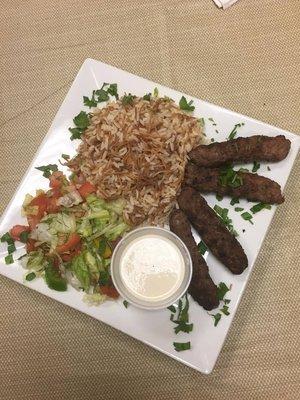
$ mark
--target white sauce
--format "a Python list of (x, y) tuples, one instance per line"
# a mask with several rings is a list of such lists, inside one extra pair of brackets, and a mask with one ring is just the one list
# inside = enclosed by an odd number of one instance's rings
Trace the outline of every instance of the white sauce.
[(122, 281), (125, 286), (132, 294), (141, 299), (149, 301), (156, 301), (165, 299), (172, 295), (180, 286), (183, 280), (185, 267), (184, 259), (181, 253), (175, 244), (170, 240), (157, 235), (146, 235), (131, 242), (124, 250), (121, 256), (120, 263), (120, 273)]

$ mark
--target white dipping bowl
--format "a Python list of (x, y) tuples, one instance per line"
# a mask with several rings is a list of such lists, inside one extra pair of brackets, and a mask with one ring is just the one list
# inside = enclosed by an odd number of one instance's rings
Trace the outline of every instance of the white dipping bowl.
[(192, 262), (190, 254), (187, 248), (178, 236), (166, 229), (155, 227), (143, 227), (134, 230), (127, 234), (118, 244), (113, 252), (111, 263), (111, 274), (114, 285), (122, 297), (131, 304), (137, 307), (150, 310), (154, 310), (166, 308), (175, 302), (184, 295), (187, 290), (191, 280), (192, 274)]

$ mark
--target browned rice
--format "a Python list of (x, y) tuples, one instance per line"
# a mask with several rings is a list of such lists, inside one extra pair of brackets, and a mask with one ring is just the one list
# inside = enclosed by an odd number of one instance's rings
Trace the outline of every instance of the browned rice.
[(70, 163), (73, 170), (81, 171), (85, 178), (97, 186), (97, 194), (104, 199), (110, 200), (122, 197), (127, 201), (124, 211), (124, 217), (127, 222), (134, 226), (143, 222), (153, 224), (163, 224), (174, 203), (182, 182), (188, 153), (191, 149), (200, 143), (203, 137), (202, 130), (198, 120), (180, 109), (172, 100), (165, 98), (152, 98), (150, 102), (141, 98), (135, 98), (132, 104), (123, 105), (121, 101), (112, 102), (103, 108), (94, 110), (91, 119), (91, 124), (85, 132), (76, 158)]

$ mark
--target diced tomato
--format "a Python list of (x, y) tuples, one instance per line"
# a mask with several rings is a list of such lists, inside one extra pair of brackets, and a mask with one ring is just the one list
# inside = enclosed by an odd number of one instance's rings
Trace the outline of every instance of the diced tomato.
[(27, 243), (26, 244), (26, 249), (27, 253), (29, 253), (36, 250), (36, 249), (35, 245), (36, 241), (32, 239), (28, 239)]
[(62, 244), (64, 245), (57, 246), (56, 251), (59, 254), (67, 252), (73, 249), (79, 244), (81, 240), (80, 236), (76, 233), (71, 233), (66, 243)]
[(61, 188), (65, 179), (66, 179), (64, 175), (61, 171), (54, 171), (51, 176), (49, 178), (49, 182), (50, 180), (49, 186), (53, 189), (57, 189)]
[(21, 233), (26, 232), (30, 232), (30, 228), (29, 226), (19, 225), (15, 225), (10, 231), (10, 233), (11, 237), (15, 240), (20, 240), (20, 237)]
[(50, 198), (47, 198), (47, 212), (50, 213), (56, 213), (60, 210), (60, 206), (57, 203), (57, 198), (52, 197), (48, 197)]
[(90, 194), (96, 192), (96, 187), (92, 184), (89, 182), (85, 182), (85, 183), (81, 185), (78, 189), (78, 191), (83, 198), (85, 198)]
[(38, 211), (36, 215), (40, 219), (43, 217), (45, 212), (46, 212), (47, 208), (48, 199), (45, 193), (39, 195), (32, 200), (29, 205), (32, 206), (36, 206), (38, 207)]
[(110, 286), (100, 286), (100, 288), (101, 292), (109, 297), (114, 298), (118, 298), (119, 296), (119, 294), (115, 288), (116, 287)]
[(27, 215), (27, 219), (30, 229), (33, 230), (40, 221), (41, 218), (35, 215)]
[(72, 260), (76, 255), (80, 254), (82, 247), (80, 242), (76, 247), (69, 252), (61, 255), (62, 260), (67, 262)]

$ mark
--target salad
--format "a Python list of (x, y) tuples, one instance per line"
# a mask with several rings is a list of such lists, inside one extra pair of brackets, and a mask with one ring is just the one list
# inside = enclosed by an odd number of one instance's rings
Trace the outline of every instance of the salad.
[(58, 171), (56, 165), (38, 167), (49, 180), (49, 191), (37, 190), (35, 196), (27, 194), (22, 207), (22, 215), (27, 218), (28, 225), (16, 225), (8, 232), (2, 236), (1, 241), (8, 243), (8, 254), (5, 259), (7, 264), (14, 263), (13, 254), (16, 249), (15, 240), (25, 243), (26, 253), (19, 258), (23, 267), (27, 270), (25, 280), (30, 281), (43, 276), (49, 288), (58, 291), (67, 291), (68, 284), (85, 293), (84, 299), (92, 304), (100, 304), (108, 298), (117, 298), (119, 294), (114, 287), (110, 275), (110, 264), (113, 247), (121, 236), (129, 229), (122, 216), (124, 203), (122, 199), (107, 202), (97, 196), (95, 186), (74, 174), (68, 179), (62, 172)]

